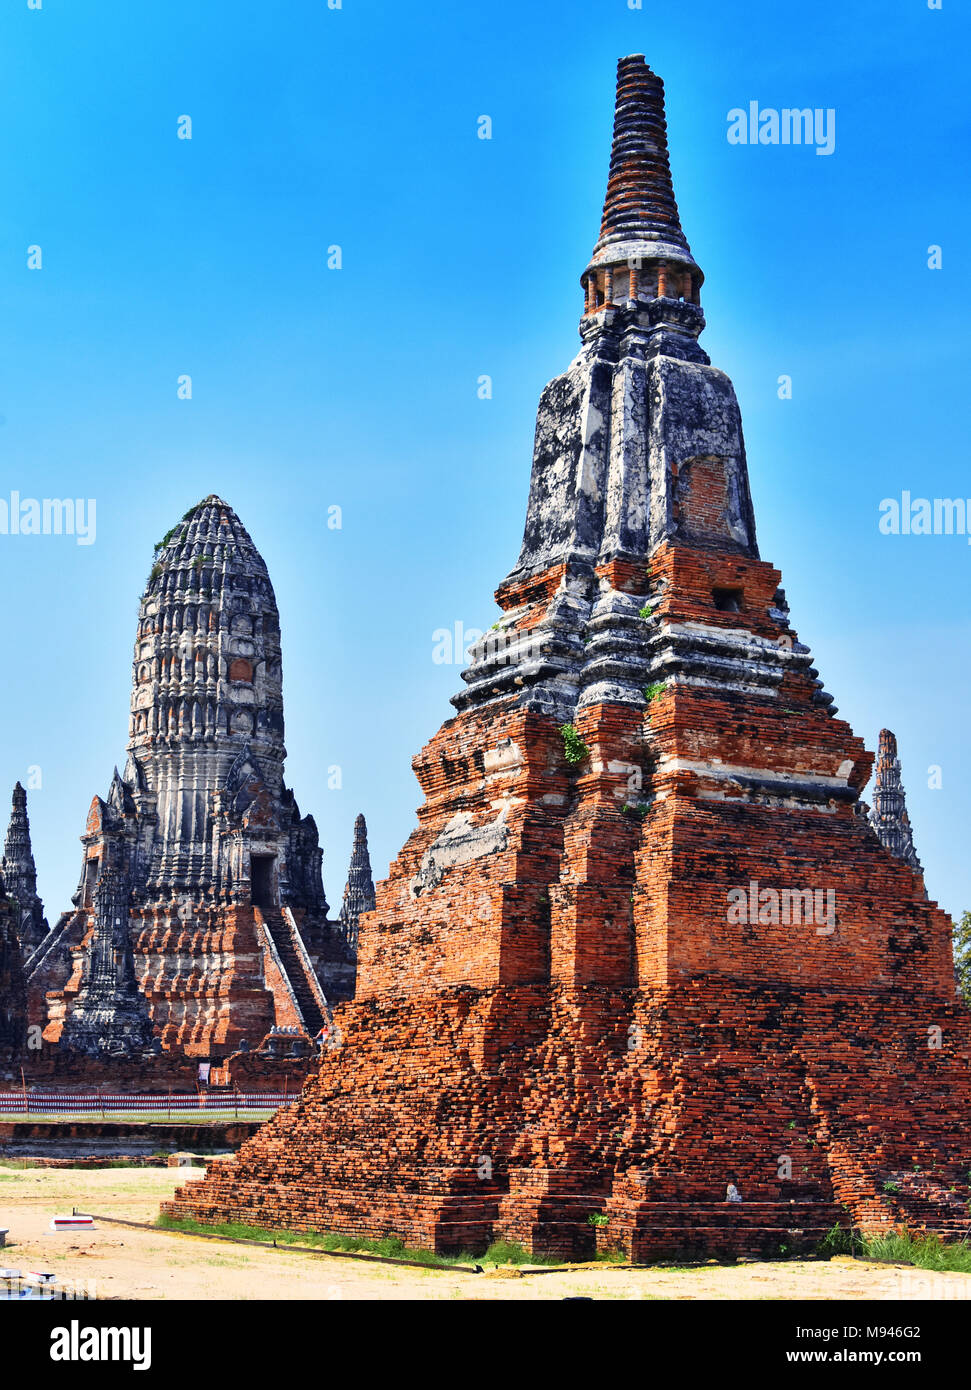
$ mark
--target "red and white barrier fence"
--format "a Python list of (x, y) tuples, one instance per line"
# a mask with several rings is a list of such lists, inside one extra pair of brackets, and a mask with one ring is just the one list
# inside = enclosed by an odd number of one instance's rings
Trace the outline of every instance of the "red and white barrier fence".
[(87, 1113), (120, 1114), (138, 1112), (202, 1113), (248, 1111), (274, 1111), (284, 1104), (293, 1103), (299, 1094), (211, 1092), (175, 1094), (125, 1095), (86, 1093), (19, 1092), (0, 1094), (0, 1115), (33, 1114), (83, 1114)]

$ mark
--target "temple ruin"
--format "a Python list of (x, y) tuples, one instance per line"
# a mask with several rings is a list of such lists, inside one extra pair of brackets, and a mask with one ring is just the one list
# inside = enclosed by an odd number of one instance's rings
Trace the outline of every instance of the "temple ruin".
[(115, 769), (106, 798), (94, 796), (84, 828), (81, 876), (73, 907), (32, 950), (26, 962), (32, 1017), (42, 1016), (45, 1044), (116, 1058), (161, 1050), (220, 1063), (239, 1050), (256, 1050), (285, 1031), (309, 1043), (329, 1021), (330, 1003), (354, 994), (355, 951), (346, 927), (328, 918), (317, 829), (284, 782), (285, 750), (279, 613), (266, 566), (232, 507), (214, 495), (190, 510), (160, 543), (139, 611), (125, 772)]
[[(501, 621), (474, 649), (456, 711), (414, 763), (426, 799), (415, 828), (360, 923), (358, 996), (336, 1012), (343, 1046), (324, 1056), (297, 1106), (279, 1114), (227, 1164), (181, 1189), (164, 1211), (205, 1220), (400, 1237), (442, 1250), (479, 1250), (501, 1236), (535, 1251), (583, 1258), (610, 1246), (639, 1259), (689, 1250), (720, 1254), (810, 1250), (836, 1221), (963, 1229), (968, 1198), (971, 1021), (955, 990), (950, 921), (927, 897), (918, 868), (885, 847), (861, 810), (873, 757), (838, 714), (791, 622), (779, 572), (759, 556), (739, 410), (731, 383), (701, 348), (703, 276), (680, 226), (668, 164), (662, 83), (638, 55), (620, 60), (613, 148), (601, 233), (585, 271), (581, 353), (540, 399), (524, 544), (516, 566), (497, 592)], [(745, 1200), (725, 1203), (729, 1182)]]
[(894, 736), (881, 733), (872, 811), (861, 800), (875, 760), (839, 714), (792, 622), (780, 572), (760, 556), (739, 408), (731, 382), (701, 347), (703, 273), (682, 230), (671, 179), (661, 81), (638, 54), (619, 61), (613, 146), (600, 234), (584, 273), (579, 355), (541, 394), (522, 552), (496, 595), (503, 616), (475, 647), (451, 716), (414, 761), (424, 800), (414, 829), (375, 895), (361, 817), (340, 920), (330, 922), (316, 828), (286, 785), (279, 614), (265, 564), (232, 508), (210, 495), (161, 541), (139, 612), (127, 761), (88, 813), (74, 907), (45, 933), (22, 787), (17, 786), (0, 887), (0, 1052), (9, 1067), (22, 1056), (29, 1021), (42, 1014), (45, 1042), (72, 1056), (141, 1066), (159, 1054), (212, 1060), (328, 1039), (298, 1101), (162, 1209), (201, 1220), (401, 1238), (442, 1251), (480, 1250), (501, 1237), (541, 1253), (581, 1259), (610, 1248), (634, 1258), (811, 1251), (834, 1223), (965, 1232), (971, 1199), (971, 1018), (956, 989), (949, 918), (929, 898), (909, 827)]

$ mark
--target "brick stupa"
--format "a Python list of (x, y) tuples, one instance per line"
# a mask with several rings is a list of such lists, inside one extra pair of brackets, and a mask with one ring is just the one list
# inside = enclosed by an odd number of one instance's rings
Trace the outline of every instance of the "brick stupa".
[[(586, 299), (580, 355), (541, 395), (524, 548), (498, 593), (502, 622), (475, 647), (457, 710), (414, 762), (426, 803), (360, 931), (358, 998), (337, 1013), (341, 1046), (328, 1053), (299, 1100), (204, 1181), (183, 1187), (165, 1211), (208, 1221), (397, 1236), (440, 1250), (480, 1250), (498, 1237), (574, 1258), (613, 1246), (638, 1259), (688, 1250), (725, 1253), (811, 1249), (834, 1222), (922, 1224), (941, 1231), (967, 1230), (971, 1029), (956, 993), (949, 918), (926, 898), (921, 874), (885, 848), (861, 811), (873, 757), (837, 713), (791, 623), (778, 571), (759, 558), (738, 404), (730, 381), (700, 348), (702, 275), (681, 229), (668, 166), (662, 84), (639, 55), (620, 61), (612, 163), (601, 235), (582, 278)], [(725, 1203), (730, 1182), (745, 1200)]]

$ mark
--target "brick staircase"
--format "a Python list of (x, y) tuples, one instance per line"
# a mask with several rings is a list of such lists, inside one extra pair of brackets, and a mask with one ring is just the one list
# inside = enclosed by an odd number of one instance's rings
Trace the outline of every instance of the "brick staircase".
[(323, 997), (318, 984), (316, 991), (307, 974), (308, 966), (294, 939), (295, 929), (282, 910), (275, 908), (255, 908), (256, 920), (264, 925), (272, 941), (303, 1019), (307, 1031), (311, 1037), (315, 1036), (327, 1021), (318, 999)]
[(73, 912), (64, 912), (55, 925), (37, 946), (25, 962), (24, 969), (28, 980), (47, 962), (60, 952), (67, 960), (73, 933), (76, 938), (83, 934), (83, 930), (87, 923), (88, 913), (87, 909), (81, 909)]

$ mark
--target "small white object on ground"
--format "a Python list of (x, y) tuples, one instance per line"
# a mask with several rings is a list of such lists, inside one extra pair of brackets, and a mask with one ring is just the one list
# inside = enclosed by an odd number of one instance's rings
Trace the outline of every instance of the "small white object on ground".
[(68, 1216), (52, 1216), (50, 1229), (54, 1231), (82, 1228), (94, 1229), (94, 1222), (92, 1216), (75, 1214)]

